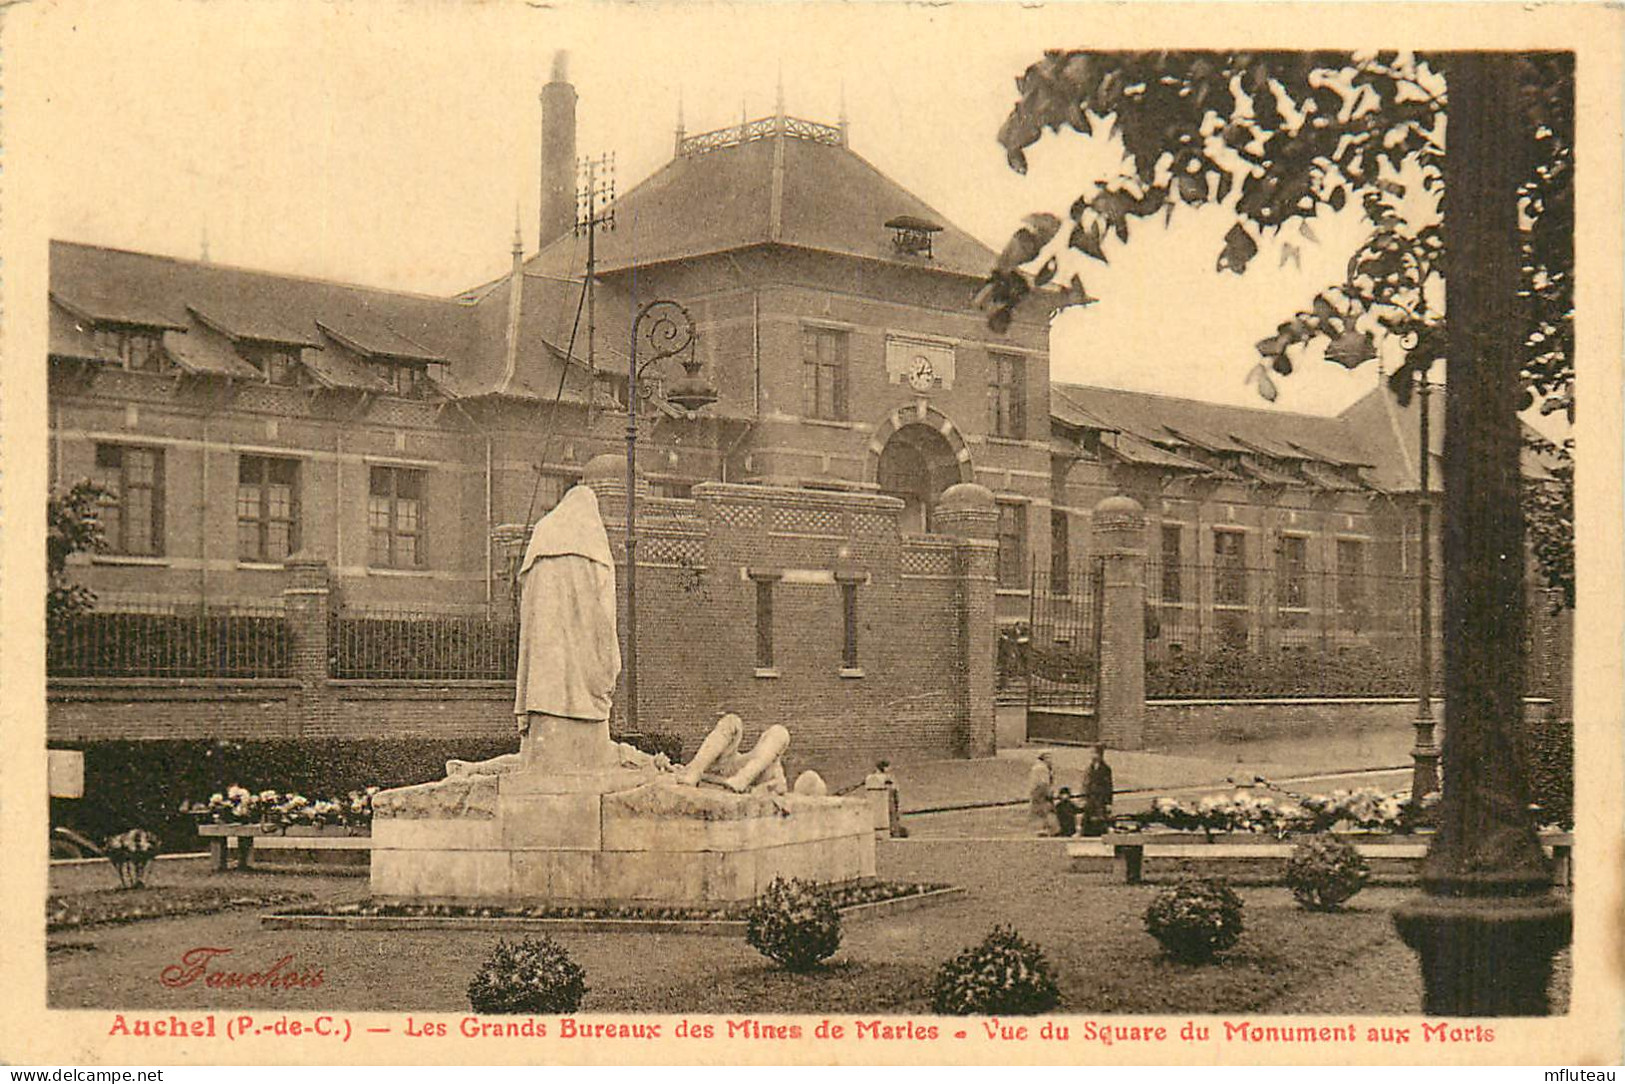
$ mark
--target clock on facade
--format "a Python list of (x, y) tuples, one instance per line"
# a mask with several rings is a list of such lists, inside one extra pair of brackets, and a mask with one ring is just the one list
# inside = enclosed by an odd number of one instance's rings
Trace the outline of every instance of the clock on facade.
[(909, 373), (908, 379), (911, 387), (918, 391), (925, 391), (934, 387), (936, 379), (935, 371), (930, 359), (922, 355), (914, 357)]

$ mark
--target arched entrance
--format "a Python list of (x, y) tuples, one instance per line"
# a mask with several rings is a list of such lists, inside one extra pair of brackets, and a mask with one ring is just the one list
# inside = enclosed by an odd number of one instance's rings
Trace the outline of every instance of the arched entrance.
[(904, 424), (891, 434), (882, 447), (876, 467), (876, 481), (882, 494), (903, 499), (904, 505), (899, 527), (906, 533), (923, 533), (931, 530), (931, 513), (942, 491), (962, 480), (962, 467), (954, 448), (940, 430), (923, 423)]

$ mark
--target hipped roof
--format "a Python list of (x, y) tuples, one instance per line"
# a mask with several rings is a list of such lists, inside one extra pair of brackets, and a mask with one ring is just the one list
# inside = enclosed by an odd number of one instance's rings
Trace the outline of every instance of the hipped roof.
[[(848, 148), (784, 134), (675, 158), (614, 202), (615, 229), (601, 233), (596, 246), (600, 273), (610, 275), (634, 265), (650, 265), (760, 245), (777, 244), (950, 273), (979, 281), (987, 276), (996, 254)], [(900, 216), (927, 219), (943, 226), (932, 238), (932, 257), (900, 254), (885, 223)], [(526, 265), (529, 271), (558, 276), (579, 273), (580, 258), (575, 237), (567, 235), (549, 245)]]

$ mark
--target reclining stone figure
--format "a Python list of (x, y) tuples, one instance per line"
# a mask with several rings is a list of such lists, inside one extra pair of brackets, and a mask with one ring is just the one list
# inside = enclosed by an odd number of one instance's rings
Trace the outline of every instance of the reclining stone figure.
[(789, 743), (789, 732), (781, 725), (769, 725), (749, 752), (739, 751), (745, 725), (737, 714), (729, 713), (721, 717), (689, 763), (677, 771), (674, 781), (682, 785), (697, 786), (703, 781), (716, 783), (739, 794), (752, 790), (778, 794), (786, 793), (787, 784), (781, 758)]

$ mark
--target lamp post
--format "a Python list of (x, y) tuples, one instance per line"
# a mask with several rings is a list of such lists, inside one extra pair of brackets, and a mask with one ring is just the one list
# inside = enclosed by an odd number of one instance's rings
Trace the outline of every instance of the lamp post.
[[(661, 299), (648, 302), (639, 309), (632, 324), (628, 364), (626, 443), (626, 534), (627, 636), (625, 661), (627, 730), (638, 732), (636, 563), (637, 524), (636, 447), (638, 428), (637, 414), (643, 371), (653, 362), (679, 355), (686, 375), (675, 382), (665, 399), (691, 413), (716, 401), (717, 390), (698, 376), (699, 362), (694, 356), (695, 327), (687, 310), (677, 302)], [(640, 343), (646, 344), (643, 360), (639, 361)]]
[(1432, 645), (1433, 632), (1431, 527), (1432, 507), (1430, 485), (1430, 384), (1425, 368), (1418, 371), (1419, 437), (1419, 492), (1418, 496), (1419, 578), (1418, 712), (1415, 722), (1415, 746), (1413, 750), (1413, 777), (1411, 793), (1414, 802), (1439, 789), (1439, 749), (1435, 741), (1435, 724), (1432, 707), (1433, 668)]

